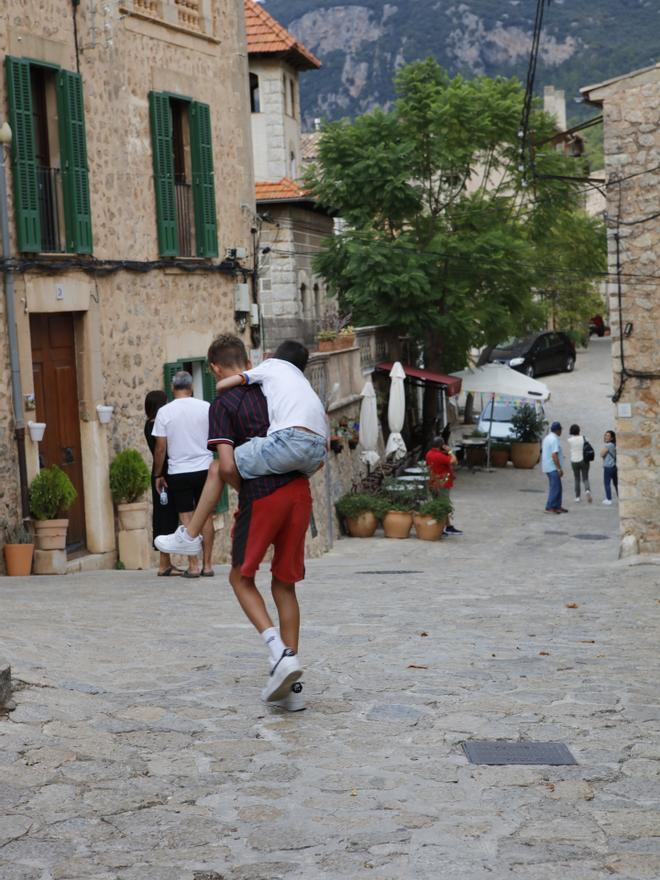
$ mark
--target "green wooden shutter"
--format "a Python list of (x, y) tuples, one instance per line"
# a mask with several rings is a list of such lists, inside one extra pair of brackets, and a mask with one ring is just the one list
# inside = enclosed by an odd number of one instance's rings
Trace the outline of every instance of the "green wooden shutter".
[(41, 234), (38, 187), (29, 62), (23, 59), (6, 56), (6, 69), (9, 112), (9, 119), (13, 134), (12, 143), (12, 153), (14, 196), (14, 207), (16, 222), (18, 250), (22, 252), (39, 252), (41, 248)]
[(183, 365), (181, 361), (164, 363), (164, 389), (168, 397), (168, 401), (173, 399), (171, 386), (173, 377), (174, 377), (175, 373), (183, 369)]
[(82, 78), (76, 73), (62, 70), (57, 73), (57, 99), (59, 123), (62, 185), (66, 234), (66, 251), (85, 254), (92, 254), (92, 233), (84, 108)]
[(172, 119), (169, 97), (164, 94), (151, 91), (149, 95), (154, 181), (156, 201), (156, 211), (159, 252), (162, 256), (177, 256), (178, 246), (173, 152)]
[(217, 227), (213, 162), (213, 154), (209, 105), (193, 101), (190, 106), (190, 129), (193, 199), (195, 220), (196, 252), (198, 257), (212, 257), (218, 255)]

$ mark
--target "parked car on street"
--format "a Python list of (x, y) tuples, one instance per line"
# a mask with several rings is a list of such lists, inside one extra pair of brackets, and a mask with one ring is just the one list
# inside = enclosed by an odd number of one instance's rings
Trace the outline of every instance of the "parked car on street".
[(560, 372), (570, 372), (574, 369), (576, 361), (575, 345), (565, 333), (554, 331), (542, 331), (520, 338), (512, 338), (491, 349), (486, 349), (478, 361), (479, 365), (486, 363), (498, 363), (505, 364), (518, 371), (532, 377), (545, 373)]
[[(490, 429), (491, 440), (506, 441), (513, 439), (514, 432), (511, 420), (518, 406), (524, 403), (533, 405), (541, 416), (545, 417), (544, 407), (540, 401), (528, 400), (522, 401), (516, 398), (498, 397), (495, 401), (489, 400), (480, 415), (478, 423), (477, 430), (487, 435)], [(491, 422), (491, 409), (494, 404), (494, 409)]]

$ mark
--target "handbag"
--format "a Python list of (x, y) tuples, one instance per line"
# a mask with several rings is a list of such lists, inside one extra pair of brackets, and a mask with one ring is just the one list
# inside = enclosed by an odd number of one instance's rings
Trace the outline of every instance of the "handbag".
[(594, 449), (587, 439), (584, 437), (583, 450), (583, 457), (584, 461), (589, 462), (593, 462), (595, 458), (595, 453)]

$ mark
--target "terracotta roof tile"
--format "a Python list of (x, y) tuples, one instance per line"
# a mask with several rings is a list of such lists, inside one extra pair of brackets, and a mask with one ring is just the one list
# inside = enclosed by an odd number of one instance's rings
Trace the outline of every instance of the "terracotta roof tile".
[(311, 201), (312, 197), (309, 193), (288, 177), (284, 177), (280, 181), (270, 182), (256, 182), (256, 201), (277, 201), (290, 199)]
[(322, 131), (313, 131), (315, 132), (301, 133), (301, 157), (304, 162), (312, 162), (318, 158), (319, 146), (319, 142), (322, 135)]
[(300, 69), (313, 69), (321, 67), (321, 63), (315, 56), (264, 9), (261, 4), (252, 0), (244, 0), (248, 54), (276, 54), (285, 56), (292, 65)]

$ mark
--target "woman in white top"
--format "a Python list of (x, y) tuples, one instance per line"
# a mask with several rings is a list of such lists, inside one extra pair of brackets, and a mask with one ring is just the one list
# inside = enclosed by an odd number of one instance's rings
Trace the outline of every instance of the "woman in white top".
[(574, 474), (575, 492), (575, 502), (581, 502), (581, 480), (583, 481), (586, 496), (589, 503), (593, 502), (589, 482), (589, 468), (590, 462), (585, 459), (584, 453), (585, 437), (581, 434), (579, 425), (575, 424), (570, 426), (568, 440), (571, 466)]

